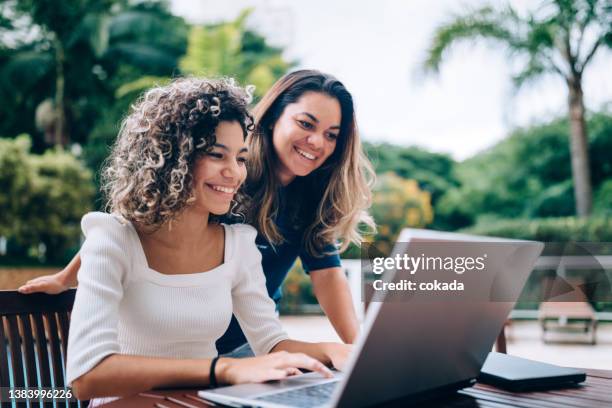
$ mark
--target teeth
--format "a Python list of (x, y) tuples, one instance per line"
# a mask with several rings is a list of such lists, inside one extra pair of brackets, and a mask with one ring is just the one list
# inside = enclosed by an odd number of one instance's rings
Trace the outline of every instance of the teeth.
[(315, 156), (304, 151), (296, 147), (296, 151), (300, 154), (306, 158), (310, 160), (315, 160), (316, 157)]
[(229, 187), (217, 186), (211, 186), (214, 190), (226, 193), (234, 193), (234, 189)]

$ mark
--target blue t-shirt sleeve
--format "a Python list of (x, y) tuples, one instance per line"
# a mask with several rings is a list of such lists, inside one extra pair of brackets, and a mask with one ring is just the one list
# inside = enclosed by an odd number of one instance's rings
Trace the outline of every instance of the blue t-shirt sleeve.
[(299, 254), (303, 268), (306, 273), (312, 272), (310, 271), (341, 266), (340, 256), (339, 255), (336, 246), (332, 244), (329, 244), (324, 247), (322, 252), (324, 255), (317, 257), (309, 254), (305, 248), (302, 248)]

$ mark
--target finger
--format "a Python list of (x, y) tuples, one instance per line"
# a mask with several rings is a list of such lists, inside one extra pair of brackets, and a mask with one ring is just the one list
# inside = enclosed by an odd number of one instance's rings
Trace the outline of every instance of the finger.
[(50, 286), (45, 281), (39, 282), (41, 281), (37, 282), (27, 283), (18, 289), (19, 292), (25, 294), (29, 294), (37, 292), (44, 292), (50, 294), (54, 294), (54, 293)]
[(271, 369), (265, 373), (264, 377), (261, 382), (277, 380), (281, 380), (287, 378), (288, 374), (286, 370), (282, 369)]
[(24, 293), (29, 293), (34, 291), (38, 289), (40, 285), (36, 283), (26, 283), (26, 284), (19, 288), (18, 290), (23, 290)]
[(330, 369), (317, 360), (313, 358), (302, 353), (289, 353), (281, 359), (280, 364), (282, 368), (287, 368), (291, 367), (302, 368), (312, 371), (318, 372), (324, 376), (328, 378), (334, 377)]
[(291, 368), (287, 368), (285, 369), (288, 376), (292, 376), (302, 374), (302, 370), (301, 372), (298, 368), (292, 367)]

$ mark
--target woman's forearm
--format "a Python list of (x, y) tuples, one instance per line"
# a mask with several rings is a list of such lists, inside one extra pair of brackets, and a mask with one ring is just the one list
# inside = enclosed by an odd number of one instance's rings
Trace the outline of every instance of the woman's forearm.
[(351, 344), (355, 342), (359, 333), (359, 325), (353, 303), (348, 281), (341, 268), (337, 267), (311, 271), (310, 274), (313, 285), (313, 290), (321, 307), (325, 313), (339, 336), (343, 342)]
[(62, 281), (65, 286), (75, 286), (77, 283), (77, 275), (79, 268), (80, 270), (81, 262), (80, 253), (77, 253), (68, 264), (58, 275), (58, 276)]
[[(72, 382), (72, 387), (76, 397), (83, 400), (104, 396), (123, 396), (162, 387), (200, 387), (211, 383), (209, 376), (211, 360), (203, 359), (174, 359), (119, 355), (111, 355), (88, 372)], [(331, 371), (318, 361), (307, 355), (286, 352), (284, 353), (274, 353), (263, 356), (240, 359), (220, 357), (215, 368), (216, 384), (234, 384), (250, 382), (262, 382), (272, 380), (279, 380), (298, 373), (300, 368), (318, 372), (327, 378), (332, 376)], [(322, 343), (317, 345), (286, 341), (285, 350), (294, 349), (303, 353), (308, 351), (320, 356), (327, 355), (332, 357), (327, 359), (340, 366), (345, 359), (347, 350), (340, 348), (349, 346), (340, 344)]]
[(201, 386), (209, 383), (210, 360), (202, 359), (174, 359), (121, 355), (115, 354), (106, 358), (90, 371), (73, 381), (72, 388), (77, 398), (83, 400), (105, 396), (126, 396), (160, 387)]

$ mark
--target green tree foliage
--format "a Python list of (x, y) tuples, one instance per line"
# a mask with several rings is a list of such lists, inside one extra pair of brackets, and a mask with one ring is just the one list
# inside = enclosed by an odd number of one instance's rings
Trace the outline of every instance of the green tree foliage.
[(366, 153), (372, 162), (378, 175), (391, 171), (404, 179), (414, 179), (418, 181), (420, 187), (431, 194), (433, 204), (446, 191), (459, 184), (454, 173), (455, 162), (449, 155), (431, 152), (418, 147), (412, 147), (395, 146), (387, 143), (375, 144), (365, 142), (364, 147)]
[(420, 189), (417, 181), (402, 178), (392, 172), (388, 172), (379, 176), (373, 192), (373, 200), (371, 212), (378, 226), (378, 234), (373, 238), (379, 250), (386, 254), (390, 253), (392, 247), (401, 229), (408, 227), (424, 227), (433, 221), (433, 211), (431, 205), (431, 197), (429, 193)]
[(437, 71), (453, 45), (458, 42), (468, 40), (484, 40), (505, 48), (516, 65), (521, 65), (512, 78), (517, 87), (540, 78), (544, 75), (551, 74), (561, 77), (568, 88), (568, 107), (571, 142), (571, 162), (577, 215), (588, 216), (591, 211), (592, 192), (588, 148), (588, 142), (582, 85), (584, 71), (599, 50), (612, 47), (612, 7), (609, 0), (551, 0), (542, 2), (535, 10), (522, 15), (509, 5), (502, 7), (486, 6), (453, 18), (437, 28), (431, 43), (424, 66), (427, 70)]
[(31, 144), (29, 139), (26, 135), (22, 135), (13, 140), (9, 139), (0, 139), (0, 192), (0, 236), (8, 236), (19, 227), (21, 221), (17, 215), (29, 200), (29, 193), (32, 189), (32, 169), (27, 160)]
[(612, 178), (602, 183), (596, 193), (594, 203), (594, 213), (604, 217), (612, 218)]
[[(431, 152), (415, 146), (408, 147), (392, 145), (387, 143), (375, 144), (365, 142), (363, 147), (375, 168), (377, 174), (383, 174), (390, 171), (405, 179), (412, 179), (417, 181), (420, 189), (427, 192), (431, 195), (431, 205), (436, 208), (441, 197), (449, 191), (459, 186), (459, 181), (456, 176), (455, 171), (456, 162), (447, 154)], [(452, 219), (448, 220), (434, 210), (434, 219), (427, 227), (437, 229), (451, 229), (459, 225), (469, 225)]]
[[(242, 85), (255, 85), (255, 97), (259, 98), (294, 64), (285, 60), (282, 55), (283, 50), (269, 45), (264, 37), (248, 28), (246, 22), (252, 10), (247, 8), (235, 20), (213, 24), (192, 26), (189, 32), (186, 53), (180, 60), (179, 65), (181, 74), (213, 77), (226, 76), (236, 78)], [(116, 98), (134, 97), (150, 87), (170, 82), (170, 77), (147, 75), (125, 83), (116, 90)]]
[[(0, 33), (0, 95), (5, 103), (0, 108), (0, 133), (9, 135), (25, 132), (35, 135), (34, 148), (38, 151), (48, 143), (85, 142), (91, 130), (106, 108), (114, 102), (115, 89), (124, 82), (133, 80), (146, 74), (157, 75), (171, 75), (176, 69), (179, 57), (185, 53), (187, 26), (183, 20), (170, 14), (164, 1), (140, 2), (121, 0), (89, 1), (76, 0), (60, 1), (7, 0), (0, 5), (0, 15), (11, 24), (10, 29)], [(39, 129), (46, 135), (46, 140), (41, 138), (34, 120), (36, 112)]]
[[(246, 10), (233, 21), (201, 26), (192, 26), (189, 31), (185, 53), (179, 60), (179, 69), (174, 74), (217, 76), (230, 76), (238, 79), (241, 84), (252, 84), (256, 86), (255, 97), (260, 96), (294, 64), (283, 59), (281, 49), (269, 46), (264, 37), (246, 27), (246, 22), (251, 10)], [(166, 84), (171, 81), (171, 76), (166, 76), (154, 74), (141, 76), (125, 74), (115, 88), (115, 104), (106, 108), (96, 126), (90, 134), (88, 143), (85, 147), (85, 157), (89, 166), (97, 173), (118, 131), (119, 123), (133, 101), (143, 92), (151, 87)], [(128, 72), (128, 67), (123, 66), (122, 72)]]
[[(516, 130), (509, 137), (487, 150), (457, 165), (456, 170), (460, 186), (446, 192), (438, 202), (435, 214), (453, 221), (453, 228), (465, 227), (479, 220), (497, 218), (534, 218), (568, 216), (574, 214), (573, 180), (568, 163), (570, 159), (567, 119), (558, 119), (546, 124)], [(594, 115), (587, 121), (591, 132), (589, 150), (591, 157), (591, 171), (596, 200), (595, 214), (600, 214), (609, 210), (612, 205), (612, 201), (605, 202), (607, 181), (612, 177), (612, 162), (609, 155), (612, 148), (612, 114), (603, 112)]]
[(594, 216), (589, 218), (564, 217), (536, 219), (498, 220), (489, 223), (483, 222), (461, 231), (473, 234), (480, 235), (542, 241), (543, 242), (612, 242), (612, 219), (608, 217), (600, 217)]
[(229, 76), (237, 78), (243, 84), (251, 84), (256, 86), (255, 95), (260, 98), (277, 79), (284, 75), (293, 64), (284, 60), (282, 56), (282, 49), (268, 45), (264, 37), (247, 28), (246, 21), (252, 10), (248, 9), (242, 12), (234, 21), (204, 26), (196, 26), (191, 29), (187, 52), (180, 62), (181, 69), (184, 73), (211, 76)]
[(29, 137), (21, 136), (16, 139), (0, 139), (0, 182), (5, 189), (0, 197), (0, 234), (11, 241), (16, 253), (9, 253), (8, 257), (19, 255), (34, 254), (51, 263), (61, 263), (70, 258), (69, 250), (79, 244), (80, 230), (80, 220), (83, 214), (91, 210), (91, 203), (94, 192), (91, 172), (71, 154), (60, 149), (47, 151), (42, 155), (31, 154)]

